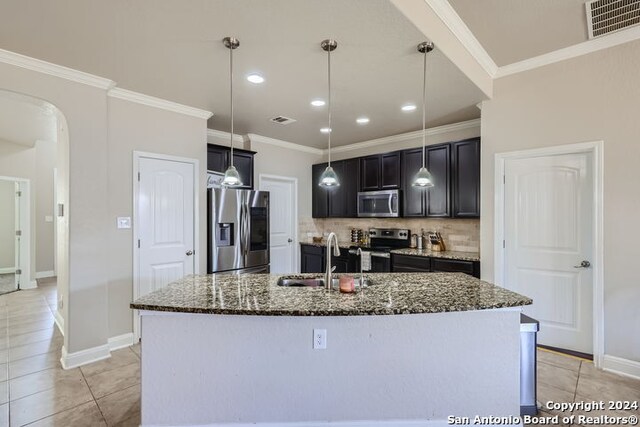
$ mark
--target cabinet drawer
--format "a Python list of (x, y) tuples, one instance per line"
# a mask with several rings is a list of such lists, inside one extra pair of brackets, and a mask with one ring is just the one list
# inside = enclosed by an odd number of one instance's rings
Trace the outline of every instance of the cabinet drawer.
[(460, 272), (472, 275), (474, 275), (474, 262), (470, 261), (454, 260), (444, 259), (440, 259), (432, 258), (431, 263), (432, 271), (437, 272)]
[(399, 255), (392, 254), (392, 272), (427, 272), (431, 271), (431, 259), (427, 257)]

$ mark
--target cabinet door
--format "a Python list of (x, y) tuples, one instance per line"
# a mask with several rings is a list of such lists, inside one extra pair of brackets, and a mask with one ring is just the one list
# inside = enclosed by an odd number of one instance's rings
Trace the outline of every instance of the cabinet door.
[(312, 217), (317, 218), (326, 218), (328, 215), (328, 199), (327, 190), (318, 185), (321, 175), (327, 166), (327, 162), (320, 164), (316, 164), (312, 166)]
[(337, 161), (332, 162), (332, 166), (337, 176), (340, 183), (340, 186), (332, 188), (321, 189), (321, 191), (326, 191), (328, 198), (328, 217), (345, 217), (347, 208), (346, 203), (346, 192), (348, 185), (347, 178), (345, 175), (345, 166), (344, 161)]
[(238, 188), (244, 189), (253, 189), (253, 154), (246, 153), (240, 152), (234, 150), (233, 158), (235, 166), (240, 176), (243, 185)]
[(450, 200), (450, 156), (451, 148), (449, 144), (441, 144), (443, 145), (430, 146), (426, 148), (426, 166), (433, 178), (434, 186), (426, 190), (426, 217), (451, 217)]
[(433, 258), (431, 263), (433, 272), (459, 272), (468, 274), (479, 278), (479, 263), (471, 261), (458, 260), (444, 259)]
[(459, 218), (476, 218), (480, 216), (480, 138), (466, 140), (452, 143), (453, 195), (453, 216)]
[(401, 176), (400, 172), (401, 172), (400, 164), (401, 160), (400, 152), (381, 154), (381, 176), (380, 189), (395, 189), (400, 187)]
[(380, 187), (380, 175), (381, 171), (380, 164), (380, 155), (374, 155), (360, 158), (361, 186), (361, 191), (365, 191), (378, 190)]
[(324, 272), (324, 248), (320, 247), (313, 246), (307, 245), (301, 245), (301, 273), (320, 273)]
[(344, 168), (344, 178), (341, 182), (342, 189), (343, 187), (345, 204), (344, 217), (357, 217), (357, 196), (360, 186), (360, 162), (358, 158), (343, 160)]
[(208, 144), (207, 151), (207, 169), (213, 171), (217, 172), (224, 173), (228, 167), (229, 161), (229, 149), (220, 147), (215, 147)]
[(401, 157), (402, 165), (402, 200), (403, 206), (402, 217), (421, 217), (425, 215), (425, 189), (412, 186), (413, 180), (417, 172), (422, 166), (422, 148), (416, 149), (404, 150)]
[[(348, 256), (340, 255), (342, 256), (336, 257), (332, 255), (332, 266), (336, 266), (335, 272), (338, 273), (346, 273), (351, 272), (350, 269), (349, 260)], [(347, 250), (343, 250), (343, 252), (345, 251)]]

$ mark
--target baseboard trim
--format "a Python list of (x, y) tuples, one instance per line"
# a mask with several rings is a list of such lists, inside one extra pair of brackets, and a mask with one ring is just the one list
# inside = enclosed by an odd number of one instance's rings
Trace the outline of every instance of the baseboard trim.
[(16, 269), (14, 268), (16, 267), (7, 267), (5, 268), (0, 268), (0, 274), (14, 274)]
[(68, 353), (65, 346), (62, 349), (62, 356), (60, 361), (64, 369), (71, 369), (111, 357), (108, 343), (103, 345), (102, 345), (72, 353)]
[(36, 279), (40, 279), (52, 277), (55, 277), (55, 272), (52, 270), (48, 271), (46, 271), (36, 272), (35, 277)]
[(20, 289), (24, 290), (27, 289), (36, 289), (37, 287), (37, 281), (35, 280), (30, 280), (32, 281), (27, 281), (23, 282), (21, 281), (20, 285)]
[(127, 333), (121, 335), (109, 338), (108, 343), (109, 348), (111, 352), (112, 351), (131, 346), (133, 345), (134, 339), (133, 333)]
[(54, 314), (54, 320), (61, 334), (64, 336), (64, 319), (61, 314), (59, 310), (56, 310)]
[(635, 361), (605, 354), (603, 358), (603, 362), (602, 367), (604, 371), (606, 371), (636, 379), (640, 379), (640, 362)]

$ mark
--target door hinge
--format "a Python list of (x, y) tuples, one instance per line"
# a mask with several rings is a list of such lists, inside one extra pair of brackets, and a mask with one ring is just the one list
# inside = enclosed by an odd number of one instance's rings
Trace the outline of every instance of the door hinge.
[(137, 242), (137, 247), (140, 248), (141, 246), (141, 242), (139, 238)]
[(16, 230), (16, 236), (22, 236), (22, 231), (20, 230)]
[(137, 179), (139, 183), (141, 179), (141, 175), (139, 171), (137, 174)]
[(506, 248), (506, 243), (504, 239), (503, 242), (503, 249)]
[(506, 184), (506, 175), (503, 175), (503, 184)]
[(22, 270), (20, 269), (16, 269), (15, 272), (15, 274), (20, 275), (22, 274)]
[(22, 195), (22, 191), (17, 191), (16, 193), (17, 197), (21, 197)]

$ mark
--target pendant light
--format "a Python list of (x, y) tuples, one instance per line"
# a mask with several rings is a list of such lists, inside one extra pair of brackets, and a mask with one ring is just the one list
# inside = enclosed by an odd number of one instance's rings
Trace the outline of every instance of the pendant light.
[(234, 117), (233, 94), (233, 50), (239, 47), (240, 44), (238, 39), (231, 37), (225, 37), (223, 40), (223, 44), (229, 49), (230, 55), (230, 108), (231, 122), (230, 145), (231, 148), (230, 153), (230, 165), (225, 172), (223, 181), (221, 183), (223, 187), (237, 187), (242, 185), (238, 172), (233, 163), (234, 139)]
[(432, 51), (435, 45), (431, 42), (421, 42), (416, 49), (424, 55), (423, 62), (423, 91), (422, 114), (422, 166), (415, 176), (413, 181), (412, 186), (426, 189), (434, 186), (431, 173), (427, 169), (425, 165), (426, 151), (426, 61), (427, 53)]
[(318, 185), (327, 189), (333, 188), (339, 186), (340, 184), (339, 180), (335, 172), (331, 166), (331, 135), (332, 131), (331, 124), (331, 60), (330, 58), (331, 52), (337, 48), (337, 42), (331, 39), (327, 39), (321, 42), (321, 48), (327, 52), (328, 58), (328, 133), (327, 131), (328, 139), (328, 166), (322, 174)]

